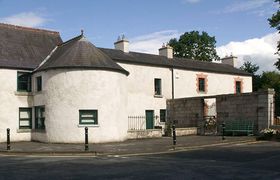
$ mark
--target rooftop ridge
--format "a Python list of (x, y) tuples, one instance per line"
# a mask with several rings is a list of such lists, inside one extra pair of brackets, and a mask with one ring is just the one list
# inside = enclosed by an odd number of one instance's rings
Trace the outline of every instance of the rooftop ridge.
[(11, 28), (15, 29), (24, 30), (35, 32), (43, 32), (52, 34), (56, 34), (59, 35), (59, 32), (57, 31), (43, 29), (28, 27), (16, 25), (4, 23), (0, 23), (0, 27), (4, 27)]
[(83, 34), (79, 35), (73, 38), (61, 43), (61, 44), (58, 45), (58, 47), (63, 46), (73, 41), (81, 39), (81, 38), (85, 36), (81, 35)]
[[(164, 56), (160, 56), (162, 55), (148, 53), (142, 52), (131, 51), (128, 53), (140, 54), (147, 55), (151, 56), (158, 57), (158, 56), (163, 57), (167, 60), (172, 60), (187, 61), (185, 60), (189, 61), (201, 63), (209, 63), (211, 64), (216, 62), (213, 61), (202, 61), (194, 59), (192, 59), (181, 57), (174, 57), (170, 59), (169, 59)], [(105, 49), (119, 51), (121, 50), (110, 48), (97, 47), (97, 48), (101, 49)], [(220, 63), (215, 63), (218, 64), (222, 64)], [(223, 65), (225, 65), (224, 63)]]

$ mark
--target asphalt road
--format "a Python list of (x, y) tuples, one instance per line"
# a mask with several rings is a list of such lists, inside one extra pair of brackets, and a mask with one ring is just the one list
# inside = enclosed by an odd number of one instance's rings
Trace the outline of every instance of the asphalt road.
[(0, 179), (46, 179), (50, 180), (59, 179), (161, 179), (252, 179), (280, 179), (280, 142), (263, 142), (254, 144), (241, 144), (218, 147), (205, 148), (188, 151), (168, 154), (137, 156), (125, 157), (127, 156), (111, 157), (25, 157), (15, 156), (11, 157), (5, 156), (0, 156)]

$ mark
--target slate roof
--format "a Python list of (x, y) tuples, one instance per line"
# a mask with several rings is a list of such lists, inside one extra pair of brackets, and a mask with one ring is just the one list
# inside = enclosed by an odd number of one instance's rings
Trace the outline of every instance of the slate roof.
[(117, 62), (144, 65), (150, 66), (165, 67), (170, 68), (174, 67), (175, 68), (188, 70), (199, 71), (212, 72), (217, 73), (241, 75), (248, 76), (252, 76), (252, 74), (246, 72), (239, 69), (235, 68), (230, 65), (218, 63), (206, 62), (199, 61), (182, 58), (178, 58), (168, 59), (167, 57), (163, 56), (148, 54), (143, 53), (133, 52), (126, 53), (120, 50), (103, 48), (98, 48), (101, 50), (110, 57)]
[(38, 71), (61, 68), (72, 68), (93, 69), (98, 69), (114, 71), (120, 72), (128, 75), (128, 72), (120, 66), (107, 55), (97, 48), (83, 36), (83, 34), (76, 37), (57, 46), (56, 48), (50, 55), (39, 67), (35, 69), (35, 72)]
[[(126, 63), (143, 65), (161, 67), (182, 69), (189, 70), (210, 72), (251, 76), (251, 74), (228, 65), (208, 62), (204, 62), (181, 58), (177, 58), (169, 59), (163, 56), (149, 54), (134, 52), (125, 53), (122, 51), (114, 49), (101, 48), (97, 48), (82, 36), (78, 36), (68, 41), (63, 43), (58, 32), (46, 30), (11, 25), (0, 23), (0, 68), (22, 69), (33, 70), (37, 67), (36, 71), (58, 68), (77, 68), (104, 69), (122, 72), (126, 74), (129, 73), (115, 62), (121, 62)], [(44, 63), (41, 62), (49, 55), (50, 55)], [(55, 47), (57, 47), (51, 56), (50, 54)]]
[(21, 69), (31, 70), (38, 66), (43, 60), (51, 51), (54, 47), (62, 42), (62, 41), (58, 32), (46, 30), (31, 28), (12, 25), (0, 23), (0, 68), (4, 68)]

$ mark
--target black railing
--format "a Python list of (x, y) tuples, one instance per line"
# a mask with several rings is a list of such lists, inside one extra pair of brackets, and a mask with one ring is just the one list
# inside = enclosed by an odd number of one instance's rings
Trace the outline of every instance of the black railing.
[(216, 135), (218, 131), (218, 129), (217, 120), (215, 116), (205, 116), (203, 117), (204, 121), (204, 133), (205, 135), (209, 134)]
[(279, 126), (280, 124), (280, 117), (276, 117), (275, 116), (273, 125), (275, 125)]

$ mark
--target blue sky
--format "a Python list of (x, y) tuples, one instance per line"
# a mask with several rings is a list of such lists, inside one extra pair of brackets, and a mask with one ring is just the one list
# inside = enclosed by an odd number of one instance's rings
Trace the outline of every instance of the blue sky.
[[(245, 42), (249, 40), (256, 39), (262, 40), (269, 35), (269, 41), (275, 37), (275, 30), (269, 27), (267, 20), (278, 8), (276, 4), (271, 0), (166, 0), (104, 0), (100, 1), (90, 0), (86, 1), (46, 0), (0, 0), (0, 22), (50, 29), (60, 31), (63, 41), (80, 34), (80, 29), (84, 29), (86, 37), (95, 45), (101, 47), (113, 48), (113, 43), (117, 38), (118, 35), (123, 34), (130, 40), (132, 50), (151, 53), (155, 53), (162, 43), (187, 31), (195, 30), (208, 32), (212, 36), (216, 37), (218, 48), (227, 47), (226, 49), (219, 53), (223, 55), (233, 52), (238, 55), (240, 54), (233, 48), (229, 48), (230, 43), (237, 42)], [(267, 42), (273, 44), (274, 46), (275, 42)], [(274, 37), (270, 37), (271, 33)]]

